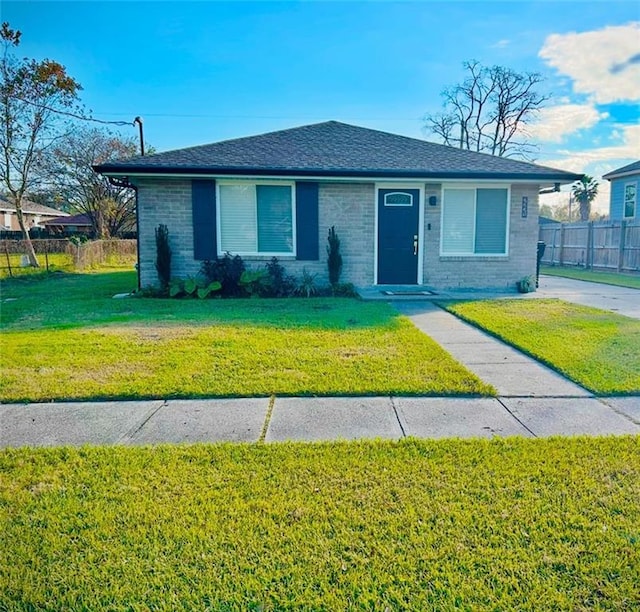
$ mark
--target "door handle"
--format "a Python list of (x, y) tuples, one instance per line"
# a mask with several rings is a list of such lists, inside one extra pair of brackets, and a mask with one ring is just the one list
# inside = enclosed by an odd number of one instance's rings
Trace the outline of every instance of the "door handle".
[(418, 235), (414, 235), (413, 243), (414, 253), (412, 254), (417, 255), (418, 253)]

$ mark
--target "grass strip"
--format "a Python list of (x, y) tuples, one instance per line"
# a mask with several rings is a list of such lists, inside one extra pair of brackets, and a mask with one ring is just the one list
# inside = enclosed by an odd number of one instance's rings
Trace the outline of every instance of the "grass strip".
[(133, 278), (127, 273), (66, 275), (37, 282), (7, 282), (5, 295), (15, 300), (3, 303), (1, 344), (3, 366), (0, 375), (0, 400), (7, 402), (109, 399), (133, 399), (309, 395), (490, 395), (496, 393), (387, 304), (335, 298), (266, 300), (226, 300), (112, 299), (113, 294), (125, 292)]
[(547, 275), (599, 283), (631, 288), (640, 289), (640, 275), (636, 274), (624, 274), (605, 271), (580, 269), (582, 268), (547, 266), (541, 266), (540, 273)]
[(444, 305), (447, 310), (487, 331), (547, 364), (569, 378), (595, 393), (602, 395), (640, 394), (640, 321), (598, 309), (577, 305), (554, 299), (519, 300), (507, 299), (450, 303)]
[(6, 450), (0, 453), (0, 609), (201, 610), (387, 609), (630, 610), (640, 603), (637, 578), (640, 563), (640, 441), (638, 437), (529, 440), (521, 438), (489, 441), (417, 441), (314, 444), (125, 447)]

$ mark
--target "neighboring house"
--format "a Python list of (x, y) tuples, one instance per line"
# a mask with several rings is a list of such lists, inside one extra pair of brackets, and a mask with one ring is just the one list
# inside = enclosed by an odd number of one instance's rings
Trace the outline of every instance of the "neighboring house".
[(92, 233), (92, 225), (91, 220), (87, 214), (78, 214), (54, 218), (44, 221), (44, 226), (53, 233), (66, 234), (73, 234), (82, 233), (88, 235)]
[(339, 236), (344, 263), (342, 280), (359, 286), (384, 285), (424, 285), (435, 288), (514, 288), (517, 280), (535, 273), (538, 226), (538, 193), (541, 188), (577, 181), (581, 175), (506, 158), (496, 157), (332, 121), (95, 166), (94, 170), (137, 187), (139, 235), (139, 269), (141, 286), (157, 285), (155, 231), (159, 224), (168, 225), (172, 257), (172, 275), (182, 277), (197, 273), (203, 260), (213, 260), (228, 252), (241, 255), (251, 266), (276, 256), (289, 272), (298, 275), (304, 270), (318, 274), (318, 282), (327, 282), (326, 243), (328, 229), (334, 225)]
[[(68, 216), (68, 213), (42, 205), (25, 200), (23, 200), (22, 208), (26, 227), (30, 229), (33, 227), (42, 228), (45, 221), (64, 216)], [(0, 198), (0, 225), (4, 226), (9, 231), (20, 231), (15, 206), (10, 202), (4, 198)]]
[(609, 216), (612, 221), (640, 219), (640, 212), (638, 204), (638, 192), (640, 181), (640, 160), (603, 175), (603, 178), (609, 180), (611, 184)]

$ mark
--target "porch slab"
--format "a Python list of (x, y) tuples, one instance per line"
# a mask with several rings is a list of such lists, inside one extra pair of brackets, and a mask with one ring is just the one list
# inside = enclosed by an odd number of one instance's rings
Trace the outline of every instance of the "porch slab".
[(406, 435), (421, 438), (489, 438), (507, 436), (518, 436), (531, 437), (531, 433), (512, 416), (497, 399), (491, 398), (393, 398), (399, 417)]
[(0, 405), (0, 447), (37, 446), (73, 446), (123, 443), (128, 435), (139, 427), (157, 410), (164, 404), (163, 400), (150, 401), (86, 403), (82, 402), (58, 404), (53, 403)]
[(503, 403), (512, 413), (521, 422), (537, 436), (543, 437), (557, 435), (569, 436), (578, 435), (611, 435), (640, 434), (640, 425), (634, 423), (628, 418), (616, 412), (604, 403), (594, 398), (501, 398)]
[(170, 400), (159, 410), (127, 441), (132, 445), (156, 443), (160, 440), (167, 443), (183, 443), (216, 442), (228, 441), (233, 442), (256, 442), (260, 437), (270, 402), (269, 398), (246, 398), (238, 399), (193, 400)]
[(351, 440), (365, 438), (400, 439), (403, 435), (390, 398), (383, 397), (350, 398), (336, 397), (328, 398), (276, 398), (265, 440), (270, 442), (294, 440), (303, 441)]

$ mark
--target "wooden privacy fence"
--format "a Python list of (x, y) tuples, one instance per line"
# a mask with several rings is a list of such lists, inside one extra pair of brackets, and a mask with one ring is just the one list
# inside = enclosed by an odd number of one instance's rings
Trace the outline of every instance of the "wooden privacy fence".
[(547, 224), (539, 226), (539, 239), (547, 245), (541, 263), (549, 265), (581, 266), (586, 268), (611, 270), (621, 272), (640, 272), (640, 220), (631, 221), (613, 221)]

